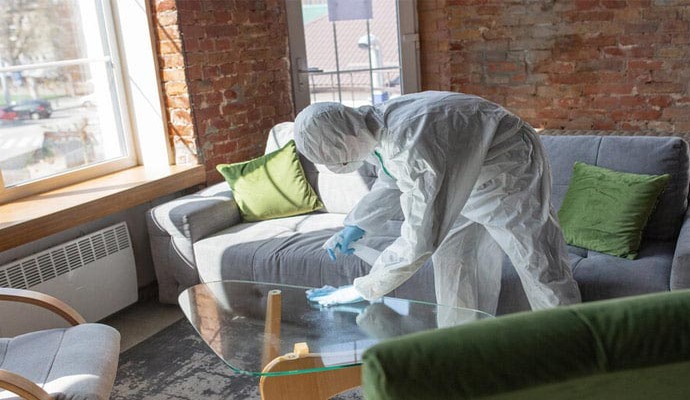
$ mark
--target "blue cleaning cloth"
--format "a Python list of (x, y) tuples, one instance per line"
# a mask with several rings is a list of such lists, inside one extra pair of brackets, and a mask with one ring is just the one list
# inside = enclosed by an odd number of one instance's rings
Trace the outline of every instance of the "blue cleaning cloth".
[(323, 306), (330, 306), (342, 304), (348, 304), (360, 302), (364, 300), (358, 292), (357, 292), (352, 285), (347, 285), (337, 288), (327, 285), (319, 289), (310, 289), (306, 291), (307, 299), (311, 302), (316, 302)]
[(306, 292), (307, 299), (312, 302), (317, 302), (319, 298), (333, 293), (336, 289), (335, 287), (326, 285), (321, 288), (317, 288), (309, 289)]

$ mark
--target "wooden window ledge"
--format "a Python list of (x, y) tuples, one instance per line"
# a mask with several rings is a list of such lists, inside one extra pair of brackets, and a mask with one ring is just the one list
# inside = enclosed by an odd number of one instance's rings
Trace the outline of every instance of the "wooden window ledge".
[(147, 171), (142, 165), (51, 191), (15, 200), (0, 206), (0, 252), (88, 222), (144, 203), (155, 199), (205, 182), (205, 169), (202, 165), (171, 166), (161, 171)]

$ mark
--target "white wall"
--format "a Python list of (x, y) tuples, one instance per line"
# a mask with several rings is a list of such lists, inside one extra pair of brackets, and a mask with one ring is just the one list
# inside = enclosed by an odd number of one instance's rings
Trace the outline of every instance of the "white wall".
[(155, 206), (171, 200), (180, 194), (176, 194), (162, 197), (150, 202), (116, 213), (104, 218), (90, 222), (44, 238), (0, 253), (0, 265), (4, 265), (18, 259), (23, 258), (70, 240), (123, 221), (127, 223), (132, 243), (136, 265), (138, 286), (142, 288), (151, 284), (156, 280), (150, 249), (145, 215), (146, 211)]

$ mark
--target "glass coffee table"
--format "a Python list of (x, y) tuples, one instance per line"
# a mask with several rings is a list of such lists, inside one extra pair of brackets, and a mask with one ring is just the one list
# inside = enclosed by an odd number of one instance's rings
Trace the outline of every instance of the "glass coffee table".
[(308, 288), (288, 285), (242, 281), (222, 281), (198, 284), (180, 293), (179, 303), (188, 320), (211, 349), (236, 373), (259, 376), (262, 399), (280, 399), (323, 400), (360, 385), (362, 354), (366, 349), (383, 340), (410, 333), (491, 318), (489, 314), (474, 310), (448, 307), (422, 302), (386, 297), (374, 302), (365, 301), (346, 305), (322, 307), (307, 300), (305, 292)]

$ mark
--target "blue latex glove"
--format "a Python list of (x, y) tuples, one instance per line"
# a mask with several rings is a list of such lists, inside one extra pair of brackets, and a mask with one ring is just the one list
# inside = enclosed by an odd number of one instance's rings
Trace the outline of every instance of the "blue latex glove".
[(330, 258), (334, 261), (336, 260), (336, 250), (339, 250), (343, 254), (351, 254), (355, 251), (350, 246), (350, 244), (364, 237), (365, 231), (358, 227), (353, 225), (346, 225), (341, 231), (331, 237), (323, 246), (327, 251)]
[(338, 287), (337, 289), (329, 286), (325, 286), (320, 289), (311, 289), (307, 291), (307, 297), (310, 302), (315, 302), (322, 306), (329, 306), (341, 304), (349, 304), (359, 302), (364, 300), (357, 290), (351, 285)]

